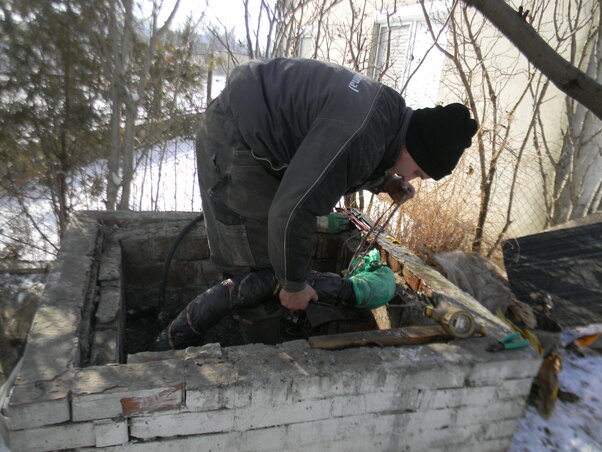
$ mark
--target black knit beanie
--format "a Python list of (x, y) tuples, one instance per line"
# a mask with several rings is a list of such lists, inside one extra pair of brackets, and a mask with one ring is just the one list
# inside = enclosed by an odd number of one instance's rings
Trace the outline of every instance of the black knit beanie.
[(470, 113), (467, 107), (457, 102), (444, 107), (439, 106), (414, 110), (409, 123), (406, 139), (406, 148), (419, 167), (432, 178), (438, 180), (450, 174), (457, 164), (465, 149), (471, 146), (471, 140), (478, 128), (477, 122), (470, 117)]

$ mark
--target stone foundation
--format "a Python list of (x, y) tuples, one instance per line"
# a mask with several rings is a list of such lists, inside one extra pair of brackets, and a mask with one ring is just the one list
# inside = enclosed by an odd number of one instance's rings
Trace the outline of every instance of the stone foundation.
[[(226, 347), (210, 344), (178, 351), (156, 353), (140, 352), (153, 336), (161, 268), (174, 237), (196, 214), (91, 212), (81, 213), (69, 228), (50, 274), (28, 341), (22, 362), (15, 374), (0, 420), (12, 452), (99, 448), (128, 451), (235, 450), (239, 451), (298, 450), (392, 451), (411, 450), (504, 450), (509, 446), (541, 359), (531, 348), (490, 354), (484, 348), (510, 331), (479, 304), (404, 249), (380, 238), (383, 258), (413, 288), (431, 296), (444, 295), (455, 304), (472, 312), (486, 328), (486, 336), (427, 345), (390, 347), (362, 347), (331, 351), (312, 349), (304, 339), (275, 345), (252, 344)], [(202, 222), (185, 239), (174, 258), (166, 297), (173, 310), (183, 307), (192, 297), (220, 280), (210, 261)], [(335, 271), (339, 249), (333, 242), (321, 240), (316, 257), (317, 269)], [(133, 314), (143, 318), (147, 312), (149, 321), (133, 330), (127, 319)]]

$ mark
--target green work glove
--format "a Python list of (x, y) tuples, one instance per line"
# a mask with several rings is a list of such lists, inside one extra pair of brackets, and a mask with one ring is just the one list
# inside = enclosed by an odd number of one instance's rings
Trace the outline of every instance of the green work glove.
[(319, 232), (331, 233), (339, 233), (349, 229), (350, 227), (350, 222), (348, 218), (345, 214), (337, 212), (333, 212), (325, 216), (317, 218), (317, 224)]
[[(348, 277), (352, 284), (358, 307), (370, 309), (375, 309), (385, 304), (392, 299), (395, 294), (395, 279), (394, 274), (390, 268), (380, 262), (380, 254), (378, 250), (374, 249), (369, 252), (363, 259), (364, 262), (359, 265)], [(357, 262), (352, 264), (353, 269)]]

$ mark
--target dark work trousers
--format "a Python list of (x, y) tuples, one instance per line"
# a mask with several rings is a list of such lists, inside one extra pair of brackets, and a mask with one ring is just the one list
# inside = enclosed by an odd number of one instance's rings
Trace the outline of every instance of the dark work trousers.
[(251, 151), (243, 142), (230, 115), (220, 104), (218, 97), (207, 109), (201, 121), (196, 143), (197, 163), (203, 208), (212, 263), (226, 275), (234, 275), (251, 270), (271, 267), (268, 255), (267, 243), (268, 233), (268, 214), (271, 203), (280, 182), (278, 178), (272, 174), (252, 156)]

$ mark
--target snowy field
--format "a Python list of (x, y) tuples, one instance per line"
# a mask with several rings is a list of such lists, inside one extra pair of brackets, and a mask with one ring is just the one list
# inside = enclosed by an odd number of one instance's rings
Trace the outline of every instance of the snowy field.
[[(201, 211), (201, 203), (197, 177), (194, 144), (191, 140), (174, 140), (164, 145), (155, 147), (147, 153), (140, 153), (137, 159), (136, 170), (131, 189), (130, 208), (137, 211)], [(10, 236), (15, 237), (21, 231), (30, 237), (21, 239), (35, 245), (20, 251), (19, 260), (39, 261), (52, 260), (57, 251), (42, 237), (46, 237), (53, 243), (58, 243), (56, 223), (50, 199), (39, 188), (31, 186), (26, 199), (20, 201), (25, 204), (29, 217), (35, 221), (35, 226), (23, 215), (21, 206), (16, 199), (0, 199), (0, 239)], [(106, 170), (106, 161), (99, 161), (82, 170), (80, 174), (74, 176), (73, 184), (74, 188), (70, 202), (74, 210), (104, 210), (104, 187), (100, 195), (90, 195), (89, 188), (94, 181), (103, 180)]]

